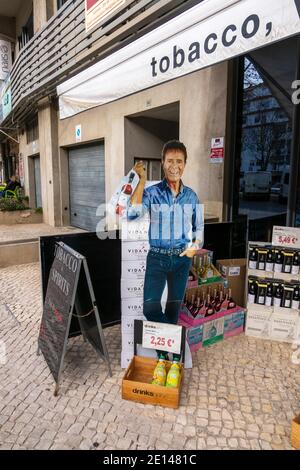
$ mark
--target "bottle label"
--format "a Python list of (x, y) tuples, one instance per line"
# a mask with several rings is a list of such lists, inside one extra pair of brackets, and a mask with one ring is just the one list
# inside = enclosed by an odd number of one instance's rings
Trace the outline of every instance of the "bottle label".
[(252, 269), (256, 269), (257, 265), (256, 261), (251, 261), (250, 259), (249, 264), (249, 268)]
[(275, 263), (275, 270), (274, 268), (275, 272), (282, 272), (282, 264), (279, 264)]
[(292, 303), (292, 307), (293, 309), (297, 309), (298, 310), (300, 305), (300, 301), (298, 300), (293, 300)]
[(251, 294), (248, 294), (248, 303), (255, 303), (255, 295)]
[(265, 269), (265, 265), (264, 262), (260, 262), (259, 265), (259, 270), (264, 270)]
[(284, 272), (287, 273), (291, 273), (291, 266), (290, 265), (286, 265), (284, 268)]
[(274, 299), (274, 306), (279, 307), (280, 307), (281, 303), (281, 299), (275, 298)]
[(286, 308), (290, 308), (290, 301), (289, 300), (285, 300), (284, 303), (284, 307)]
[(299, 273), (299, 266), (293, 265), (292, 268), (292, 274), (298, 275)]
[(266, 271), (272, 272), (274, 268), (274, 264), (272, 263), (267, 262), (266, 265)]
[(260, 304), (264, 305), (265, 303), (265, 297), (263, 296), (259, 296), (258, 299), (258, 304)]
[(272, 297), (266, 297), (265, 305), (267, 306), (271, 306), (272, 302)]

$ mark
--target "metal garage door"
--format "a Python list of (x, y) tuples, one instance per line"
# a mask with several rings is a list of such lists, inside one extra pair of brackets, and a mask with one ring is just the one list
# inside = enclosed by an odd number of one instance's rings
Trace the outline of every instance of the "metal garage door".
[(39, 157), (35, 157), (34, 160), (34, 168), (35, 188), (35, 198), (36, 208), (42, 207), (41, 187), (41, 182), (40, 163), (40, 159)]
[(70, 197), (70, 217), (71, 225), (94, 232), (100, 217), (96, 217), (96, 211), (98, 206), (105, 202), (105, 179), (104, 156), (104, 144), (96, 144), (98, 145), (83, 146), (69, 151), (69, 175)]

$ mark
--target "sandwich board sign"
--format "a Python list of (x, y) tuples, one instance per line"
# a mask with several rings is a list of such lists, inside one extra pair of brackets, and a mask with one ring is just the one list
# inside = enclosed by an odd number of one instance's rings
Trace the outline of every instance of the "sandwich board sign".
[[(42, 352), (53, 377), (56, 383), (55, 396), (58, 394), (59, 383), (62, 371), (64, 358), (66, 351), (71, 321), (75, 306), (78, 319), (82, 335), (94, 348), (99, 355), (104, 359), (107, 364), (110, 376), (112, 375), (107, 349), (100, 320), (99, 312), (97, 307), (86, 258), (62, 242), (56, 243), (54, 260), (51, 268), (43, 311), (38, 340), (38, 353)], [(86, 284), (90, 295), (91, 309), (87, 312), (83, 311), (78, 293), (79, 287), (82, 282)]]

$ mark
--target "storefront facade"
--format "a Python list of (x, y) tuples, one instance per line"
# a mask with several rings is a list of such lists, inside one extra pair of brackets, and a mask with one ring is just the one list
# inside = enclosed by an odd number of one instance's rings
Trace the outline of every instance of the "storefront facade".
[[(56, 91), (39, 98), (19, 126), (19, 150), (24, 166), (24, 184), (32, 207), (43, 207), (44, 221), (52, 225), (72, 225), (94, 231), (98, 221), (96, 213), (97, 205), (108, 202), (120, 179), (138, 160), (143, 159), (147, 167), (147, 178), (154, 180), (161, 178), (160, 154), (163, 143), (173, 137), (182, 140), (188, 148), (188, 161), (184, 182), (195, 189), (204, 205), (207, 219), (222, 222), (256, 217), (258, 204), (245, 202), (243, 190), (246, 181), (251, 179), (250, 172), (267, 172), (271, 205), (271, 216), (275, 201), (275, 214), (289, 214), (283, 223), (298, 224), (296, 190), (299, 185), (298, 171), (299, 157), (295, 128), (297, 106), (291, 103), (292, 83), (296, 76), (296, 65), (283, 85), (275, 73), (286, 68), (282, 55), (278, 57), (277, 70), (261, 66), (259, 52), (272, 47), (274, 57), (284, 41), (295, 41), (300, 31), (300, 2), (296, 0), (278, 2), (250, 0), (210, 0), (191, 4), (184, 11), (131, 41), (66, 81), (59, 81)], [(289, 130), (273, 144), (280, 148), (280, 159), (271, 154), (267, 166), (260, 164), (257, 154), (257, 143), (250, 142), (249, 148), (243, 148), (244, 131), (249, 134), (260, 125), (259, 117), (269, 123), (267, 113), (261, 112), (265, 100)], [(260, 85), (254, 79), (253, 89), (244, 90), (241, 84), (245, 77), (244, 64), (250, 58), (263, 81)], [(291, 184), (281, 190), (282, 199), (289, 192), (284, 208), (279, 207), (276, 191), (280, 186), (283, 173), (287, 171), (288, 162), (292, 171)], [(61, 8), (54, 19), (59, 27), (60, 12), (62, 21), (66, 21), (65, 16), (72, 8), (82, 11), (82, 6), (66, 1)], [(48, 17), (47, 12), (34, 6), (34, 26), (37, 36), (39, 28)], [(30, 139), (31, 123), (37, 119), (37, 131)], [(284, 95), (285, 104), (277, 91), (278, 87)], [(299, 61), (298, 47), (293, 57)], [(94, 225), (91, 220), (92, 213), (96, 215)], [(242, 103), (248, 101), (248, 112)], [(212, 149), (217, 141), (220, 148)]]
[[(268, 48), (273, 47), (273, 53), (281, 49), (286, 37), (293, 36), (292, 41), (296, 42), (299, 31), (299, 3), (294, 1), (278, 3), (275, 8), (270, 2), (247, 1), (243, 2), (228, 1), (224, 3), (214, 2), (200, 4), (176, 18), (176, 36), (171, 32), (173, 25), (167, 23), (153, 32), (87, 70), (58, 87), (60, 106), (59, 143), (61, 147), (77, 144), (76, 128), (81, 128), (80, 138), (84, 143), (103, 138), (105, 142), (105, 173), (107, 202), (122, 175), (131, 168), (137, 158), (142, 158), (150, 166), (154, 157), (158, 158), (163, 142), (172, 138), (178, 138), (185, 142), (190, 153), (184, 181), (196, 190), (205, 206), (206, 215), (220, 221), (249, 218), (253, 227), (260, 218), (260, 226), (269, 228), (276, 223), (285, 224), (287, 211), (290, 226), (295, 223), (296, 216), (291, 197), (288, 200), (288, 208), (279, 205), (270, 194), (272, 186), (279, 182), (289, 162), (291, 144), (295, 140), (288, 128), (292, 126), (291, 86), (295, 78), (294, 69), (282, 87), (274, 71), (273, 89), (268, 88), (270, 84), (263, 81), (264, 92), (278, 115), (283, 114), (272, 125), (264, 115), (260, 124), (254, 115), (255, 122), (261, 127), (267, 123), (272, 127), (271, 132), (276, 133), (273, 128), (281, 120), (287, 126), (283, 140), (270, 135), (270, 166), (259, 163), (259, 158), (250, 156), (257, 153), (257, 142), (250, 146), (250, 155), (241, 157), (241, 126), (245, 119), (241, 107), (242, 79), (241, 62), (248, 59), (240, 54), (254, 50), (263, 51), (268, 55)], [(240, 163), (244, 157), (248, 181), (254, 172), (253, 161), (257, 160), (257, 172), (265, 170), (269, 179), (267, 192), (271, 200), (271, 208), (264, 213), (257, 211), (257, 203), (240, 210), (238, 200), (244, 198)], [(225, 138), (225, 159), (213, 159), (212, 139)], [(280, 147), (280, 154), (284, 145), (286, 154), (276, 160), (273, 147)], [(254, 229), (251, 234), (253, 239), (262, 235)], [(263, 238), (271, 236), (268, 230), (263, 229)], [(288, 103), (281, 104), (280, 91)], [(294, 156), (294, 169), (299, 157)], [(297, 182), (293, 181), (291, 185), (295, 188)], [(295, 60), (299, 51), (296, 47)], [(257, 178), (262, 179), (261, 173)]]

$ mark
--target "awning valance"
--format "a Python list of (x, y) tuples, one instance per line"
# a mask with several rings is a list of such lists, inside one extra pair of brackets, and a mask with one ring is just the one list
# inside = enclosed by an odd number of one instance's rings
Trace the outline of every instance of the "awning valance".
[(60, 85), (57, 90), (60, 104), (60, 118), (66, 118), (88, 109), (108, 103), (129, 95), (190, 73), (300, 33), (300, 0), (206, 0), (140, 38)]

